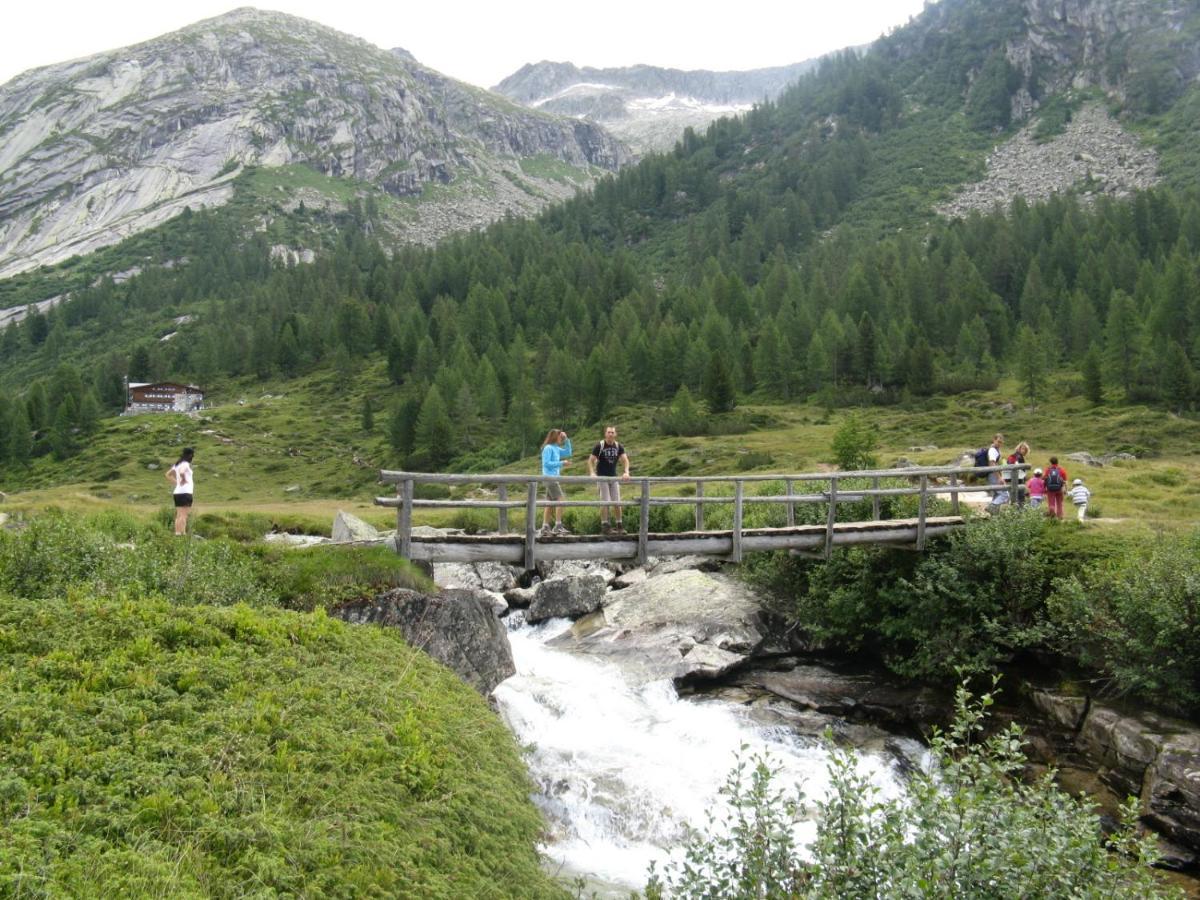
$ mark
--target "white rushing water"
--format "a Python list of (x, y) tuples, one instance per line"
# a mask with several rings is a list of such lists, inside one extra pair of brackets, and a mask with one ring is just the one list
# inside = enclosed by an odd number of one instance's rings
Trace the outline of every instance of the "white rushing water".
[[(631, 683), (613, 664), (547, 647), (545, 642), (571, 627), (568, 620), (553, 620), (535, 627), (523, 626), (509, 633), (517, 673), (494, 690), (501, 710), (520, 743), (532, 748), (527, 761), (551, 832), (544, 852), (565, 872), (614, 889), (642, 888), (650, 861), (663, 865), (685, 840), (687, 826), (703, 830), (711, 813), (723, 808), (719, 790), (739, 757), (766, 756), (780, 772), (776, 787), (801, 786), (809, 802), (826, 795), (828, 753), (810, 738), (800, 737), (784, 727), (767, 727), (754, 722), (745, 707), (729, 702), (680, 700), (671, 682)], [(902, 787), (889, 756), (860, 754), (860, 768), (885, 798), (897, 795)], [(803, 820), (796, 825), (797, 840), (807, 844), (815, 834), (815, 823)]]

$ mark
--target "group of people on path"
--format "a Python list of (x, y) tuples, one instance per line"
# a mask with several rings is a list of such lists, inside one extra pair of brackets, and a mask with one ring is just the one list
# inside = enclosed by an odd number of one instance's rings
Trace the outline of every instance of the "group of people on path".
[[(1047, 516), (1063, 519), (1063, 498), (1069, 497), (1076, 510), (1078, 522), (1086, 521), (1091, 492), (1081, 478), (1075, 478), (1068, 489), (1068, 475), (1055, 456), (1050, 456), (1047, 468), (1034, 468), (1030, 477), (1026, 479), (1026, 469), (988, 472), (988, 483), (996, 486), (990, 505), (994, 510), (1011, 501), (1011, 478), (1017, 478), (1017, 503), (1023, 507), (1027, 502), (1032, 509), (1046, 504)], [(1025, 441), (1020, 442), (1006, 458), (1003, 454), (1004, 435), (997, 432), (986, 452), (986, 466), (993, 466), (1025, 464), (1031, 448)]]
[[(616, 426), (609, 425), (604, 428), (603, 439), (594, 445), (588, 458), (588, 475), (615, 480), (618, 476), (618, 467), (624, 467), (619, 479), (627, 481), (630, 477), (630, 462), (626, 449), (618, 442)], [(571, 465), (573, 449), (570, 437), (564, 429), (552, 428), (547, 434), (541, 449), (541, 472), (543, 476), (560, 477), (563, 469)], [(599, 481), (599, 500), (615, 505), (601, 507), (601, 530), (603, 534), (623, 534), (620, 480)], [(542, 535), (570, 533), (562, 521), (563, 507), (549, 505), (544, 508)], [(553, 480), (545, 483), (548, 502), (563, 501), (565, 496), (562, 486)], [(550, 521), (552, 514), (556, 524), (551, 526)]]

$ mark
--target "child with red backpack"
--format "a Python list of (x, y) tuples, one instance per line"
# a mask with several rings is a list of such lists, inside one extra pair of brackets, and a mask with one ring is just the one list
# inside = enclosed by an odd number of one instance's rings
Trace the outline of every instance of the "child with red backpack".
[(1057, 457), (1051, 456), (1050, 465), (1045, 471), (1043, 480), (1045, 487), (1048, 508), (1047, 515), (1063, 519), (1063, 494), (1067, 484), (1068, 477), (1066, 471), (1059, 466)]

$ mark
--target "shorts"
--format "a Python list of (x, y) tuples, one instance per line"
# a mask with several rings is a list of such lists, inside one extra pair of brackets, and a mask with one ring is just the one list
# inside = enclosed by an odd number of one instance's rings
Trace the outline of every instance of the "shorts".
[(545, 482), (547, 500), (563, 500), (565, 495), (561, 485), (554, 480)]
[(607, 501), (619, 503), (621, 499), (620, 484), (617, 482), (599, 482), (599, 496), (602, 501)]
[(189, 493), (179, 493), (173, 495), (174, 504), (176, 508), (191, 507), (193, 504), (193, 494)]

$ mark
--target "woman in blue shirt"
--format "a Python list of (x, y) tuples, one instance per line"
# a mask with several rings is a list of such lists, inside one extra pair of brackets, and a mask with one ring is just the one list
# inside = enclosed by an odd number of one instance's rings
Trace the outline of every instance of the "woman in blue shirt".
[[(555, 429), (549, 431), (543, 443), (541, 451), (542, 476), (560, 477), (563, 467), (569, 466), (572, 453), (572, 444), (565, 430)], [(544, 507), (542, 534), (565, 534), (570, 533), (562, 523), (563, 506)], [(564, 500), (564, 491), (559, 483), (551, 481), (545, 483), (548, 501)], [(550, 514), (553, 509), (555, 517), (555, 524), (552, 530), (550, 524)]]

